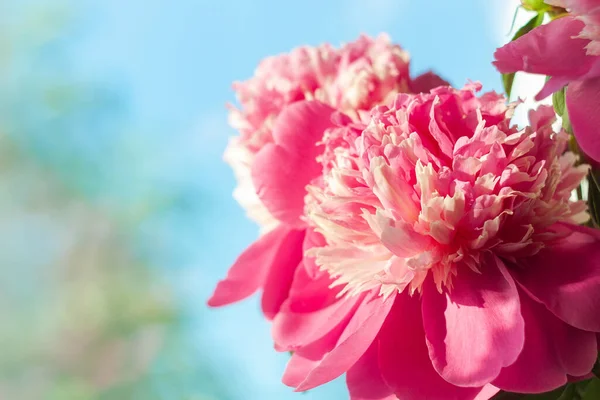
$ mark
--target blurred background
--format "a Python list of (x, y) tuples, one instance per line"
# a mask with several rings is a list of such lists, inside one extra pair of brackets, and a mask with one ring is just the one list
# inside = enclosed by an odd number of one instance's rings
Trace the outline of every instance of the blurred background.
[[(507, 40), (518, 0), (411, 1), (407, 0), (347, 0), (288, 2), (261, 0), (187, 0), (72, 1), (1, 0), (0, 5), (0, 323), (0, 400), (143, 399), (235, 400), (240, 399), (347, 399), (343, 378), (302, 395), (279, 383), (288, 355), (275, 353), (269, 338), (269, 327), (260, 314), (257, 298), (224, 309), (210, 310), (204, 305), (218, 279), (222, 278), (238, 253), (257, 236), (257, 230), (230, 196), (234, 186), (232, 171), (220, 159), (228, 138), (235, 134), (227, 125), (226, 103), (235, 101), (230, 82), (250, 77), (260, 59), (304, 44), (339, 43), (354, 40), (362, 32), (374, 35), (384, 31), (411, 53), (413, 74), (433, 69), (459, 87), (471, 79), (481, 81), (486, 89), (501, 91), (500, 77), (490, 64), (494, 49)], [(533, 94), (539, 81), (532, 80), (519, 84), (515, 93)]]

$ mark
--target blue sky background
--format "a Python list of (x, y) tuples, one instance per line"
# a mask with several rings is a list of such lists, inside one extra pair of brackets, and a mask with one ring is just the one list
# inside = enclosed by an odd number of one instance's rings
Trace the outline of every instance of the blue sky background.
[[(339, 43), (354, 40), (360, 33), (377, 34), (385, 31), (411, 54), (413, 75), (432, 69), (458, 87), (469, 79), (483, 82), (484, 89), (502, 91), (499, 75), (491, 65), (493, 51), (508, 38), (510, 23), (518, 0), (413, 1), (409, 0), (343, 0), (290, 2), (259, 0), (208, 1), (204, 0), (105, 0), (101, 2), (62, 2), (70, 25), (64, 39), (68, 44), (68, 74), (74, 82), (94, 81), (98, 87), (128, 99), (115, 118), (119, 122), (105, 126), (100, 136), (95, 128), (71, 137), (72, 143), (61, 143), (73, 152), (82, 152), (86, 160), (101, 159), (96, 178), (81, 183), (96, 196), (94, 200), (131, 214), (144, 205), (144, 193), (151, 191), (168, 197), (177, 193), (174, 208), (136, 227), (139, 250), (150, 255), (172, 283), (188, 319), (189, 354), (214, 367), (215, 373), (226, 382), (234, 399), (346, 399), (343, 379), (299, 395), (279, 382), (288, 355), (274, 352), (269, 336), (269, 327), (260, 314), (257, 298), (224, 309), (209, 310), (204, 306), (217, 280), (224, 276), (233, 259), (257, 236), (257, 230), (230, 196), (235, 184), (230, 168), (220, 160), (228, 138), (235, 134), (227, 125), (226, 103), (235, 101), (230, 83), (250, 77), (258, 62), (266, 56), (283, 52), (302, 44)], [(11, 0), (7, 10), (16, 13), (33, 1)], [(51, 62), (54, 56), (50, 48), (44, 59), (65, 73), (65, 65)], [(24, 79), (32, 65), (24, 65), (18, 74)], [(94, 182), (103, 182), (102, 190), (94, 191)], [(219, 400), (219, 393), (207, 393)]]

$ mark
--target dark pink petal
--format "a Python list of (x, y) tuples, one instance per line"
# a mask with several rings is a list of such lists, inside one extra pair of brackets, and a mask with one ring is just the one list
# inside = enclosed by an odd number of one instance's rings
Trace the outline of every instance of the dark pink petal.
[(237, 259), (229, 270), (225, 279), (219, 282), (212, 296), (208, 301), (208, 305), (214, 307), (230, 304), (248, 297), (264, 285), (271, 269), (278, 269), (295, 268), (294, 259), (297, 265), (298, 253), (302, 250), (296, 246), (298, 238), (304, 235), (303, 231), (294, 230), (284, 225), (281, 225), (261, 237), (247, 248)]
[(376, 340), (357, 362), (348, 371), (346, 375), (346, 380), (350, 395), (351, 400), (373, 400), (384, 399), (392, 395), (396, 398), (391, 389), (385, 382), (381, 374), (379, 366), (379, 358), (378, 354), (379, 346)]
[(514, 41), (508, 43), (496, 51), (494, 64), (501, 73), (508, 73), (520, 71), (539, 74), (576, 79), (586, 74), (591, 68), (594, 57), (587, 56), (585, 47), (589, 42), (589, 40), (575, 38), (584, 27), (584, 23), (572, 17), (563, 17), (538, 27)]
[(420, 75), (413, 79), (410, 83), (410, 91), (414, 93), (428, 93), (432, 89), (441, 86), (451, 86), (448, 82), (436, 74), (431, 71), (429, 71)]
[(328, 382), (336, 378), (349, 370), (360, 358), (370, 346), (380, 329), (394, 301), (395, 295), (391, 295), (385, 300), (375, 292), (366, 299), (362, 301), (340, 338), (337, 344), (308, 375), (304, 381), (297, 387), (296, 391), (305, 391)]
[(575, 136), (580, 147), (588, 156), (600, 163), (600, 78), (588, 79), (590, 80), (572, 82), (568, 87), (566, 93), (566, 101), (569, 117), (573, 130)]
[(444, 400), (448, 399), (461, 400), (471, 400), (477, 397), (482, 388), (464, 388), (453, 385), (444, 380), (434, 369), (429, 358), (422, 321), (420, 300), (417, 295), (410, 297), (406, 291), (396, 296), (394, 304), (378, 336), (379, 346), (379, 363), (381, 372), (385, 381), (400, 399), (407, 400)]
[(302, 246), (305, 236), (305, 230), (290, 230), (281, 246), (287, 254), (285, 258), (279, 259), (277, 263), (273, 264), (269, 271), (263, 286), (263, 292), (261, 300), (261, 304), (262, 310), (267, 319), (271, 320), (279, 311), (281, 306), (288, 296), (295, 272), (299, 264), (301, 269), (303, 255)]
[(448, 382), (462, 386), (480, 387), (492, 381), (500, 372), (502, 368), (511, 364), (516, 360), (523, 347), (524, 339), (524, 322), (520, 312), (519, 296), (514, 282), (501, 262), (490, 257), (488, 263), (483, 265), (479, 274), (465, 267), (458, 271), (458, 275), (453, 281), (452, 289), (447, 293), (440, 294), (432, 283), (424, 286), (422, 303), (423, 321), (429, 352), (434, 368)]
[(537, 300), (541, 302), (560, 319), (573, 326), (588, 331), (600, 332), (600, 312), (598, 308), (600, 304), (600, 231), (585, 227), (562, 224), (562, 226), (573, 231), (571, 235), (546, 247), (536, 255), (525, 260), (520, 261), (518, 266), (511, 268), (511, 273), (517, 282), (523, 286), (525, 290)]
[[(310, 277), (306, 268), (298, 267), (295, 274), (286, 305), (287, 310), (296, 313), (304, 313), (317, 311), (331, 305), (339, 300), (338, 295), (344, 286), (339, 285), (331, 288), (333, 280), (326, 271), (321, 271), (314, 277)], [(303, 263), (307, 262), (305, 257)]]
[(571, 81), (571, 79), (562, 77), (551, 77), (544, 85), (540, 91), (535, 97), (535, 101), (540, 101), (549, 96), (555, 92), (561, 89)]
[(276, 120), (273, 130), (274, 143), (264, 146), (257, 154), (252, 167), (252, 179), (260, 199), (273, 216), (286, 223), (295, 226), (305, 226), (300, 217), (303, 213), (306, 191), (305, 186), (321, 173), (321, 167), (316, 158), (322, 151), (322, 146), (316, 144), (323, 136), (325, 130), (333, 125), (331, 119), (334, 109), (322, 103), (315, 101), (302, 101), (291, 104), (284, 109)]
[(299, 348), (318, 340), (332, 330), (356, 310), (358, 303), (364, 299), (364, 296), (358, 296), (344, 298), (322, 309), (311, 312), (295, 312), (290, 310), (285, 302), (281, 310), (273, 320), (272, 335), (278, 351), (295, 351)]
[(294, 352), (287, 365), (283, 377), (282, 382), (287, 385), (295, 388), (301, 385), (311, 373), (315, 369), (316, 369), (325, 357), (336, 345), (351, 319), (351, 315), (346, 315), (339, 323), (321, 336), (318, 340), (314, 341), (307, 345), (300, 348)]
[(550, 391), (565, 384), (567, 380), (567, 375), (583, 375), (591, 370), (597, 356), (597, 345), (594, 333), (582, 331), (563, 322), (552, 314), (542, 305), (530, 299), (527, 294), (520, 292), (522, 313), (525, 323), (525, 344), (519, 357), (515, 363), (503, 369), (498, 377), (492, 383), (503, 390), (522, 393), (536, 393)]

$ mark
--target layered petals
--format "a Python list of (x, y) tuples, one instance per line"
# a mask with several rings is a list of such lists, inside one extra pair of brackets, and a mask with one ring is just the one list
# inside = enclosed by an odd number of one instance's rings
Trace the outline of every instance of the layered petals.
[(502, 368), (514, 363), (523, 348), (524, 336), (524, 322), (521, 315), (519, 299), (515, 283), (500, 260), (491, 258), (487, 265), (483, 265), (479, 274), (469, 270), (462, 271), (460, 279), (455, 280), (452, 289), (445, 293), (439, 294), (433, 284), (425, 286), (422, 303), (425, 334), (430, 355), (434, 368), (448, 382), (461, 386), (483, 386), (496, 378)]
[(435, 370), (430, 360), (425, 340), (425, 334), (421, 312), (421, 304), (417, 297), (405, 293), (397, 295), (393, 308), (385, 322), (378, 337), (379, 365), (384, 380), (400, 400), (420, 400), (424, 399), (437, 400), (453, 399), (458, 400), (474, 400), (483, 388), (465, 388), (456, 386), (443, 379)]
[(597, 345), (594, 333), (582, 331), (561, 321), (540, 304), (521, 291), (521, 310), (525, 323), (525, 342), (523, 350), (514, 364), (503, 369), (497, 378), (493, 381), (494, 385), (504, 390), (521, 393), (537, 393), (550, 391), (567, 383), (568, 375), (577, 376), (583, 375), (590, 371), (595, 361), (597, 354)]
[(270, 274), (287, 275), (293, 274), (295, 269), (302, 257), (302, 243), (305, 232), (301, 230), (295, 230), (283, 225), (280, 225), (260, 238), (246, 249), (237, 259), (229, 270), (225, 279), (219, 282), (212, 296), (208, 302), (209, 306), (215, 307), (233, 303), (244, 299), (256, 292), (260, 287), (265, 287), (266, 299), (262, 304), (268, 309), (270, 314), (280, 306), (283, 298), (285, 298), (291, 282), (286, 285), (282, 285)]
[(348, 371), (346, 375), (346, 381), (350, 395), (351, 400), (370, 400), (391, 399), (396, 400), (397, 398), (390, 387), (386, 383), (383, 378), (381, 370), (379, 366), (379, 343), (376, 339), (363, 355)]
[(283, 222), (292, 226), (301, 227), (305, 224), (300, 218), (303, 214), (305, 189), (309, 182), (320, 174), (321, 167), (317, 160), (317, 156), (322, 153), (321, 147), (317, 144), (322, 137), (326, 129), (333, 126), (331, 118), (335, 110), (325, 104), (314, 101), (307, 101), (293, 104), (286, 108), (279, 117), (273, 131), (274, 143), (268, 144), (259, 151), (252, 167), (252, 178), (259, 198), (273, 216)]
[(600, 231), (585, 227), (564, 225), (570, 231), (570, 235), (559, 240), (541, 251), (536, 255), (520, 262), (520, 266), (512, 269), (512, 274), (520, 285), (538, 301), (542, 303), (554, 314), (565, 322), (579, 329), (596, 332), (600, 332), (600, 313), (598, 309), (600, 302)]
[(377, 335), (393, 304), (395, 296), (391, 296), (385, 299), (381, 298), (375, 294), (370, 294), (365, 300), (361, 302), (343, 331), (338, 341), (333, 349), (326, 353), (315, 368), (310, 371), (302, 382), (296, 387), (296, 391), (305, 391), (330, 381), (348, 371), (365, 353)]

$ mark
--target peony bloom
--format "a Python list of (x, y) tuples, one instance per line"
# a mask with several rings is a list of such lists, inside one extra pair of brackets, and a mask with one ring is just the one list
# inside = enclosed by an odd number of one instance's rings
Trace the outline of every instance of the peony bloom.
[[(258, 289), (263, 288), (262, 309), (267, 318), (273, 317), (286, 297), (297, 266), (302, 262), (304, 249), (312, 243), (305, 233), (306, 223), (302, 217), (307, 184), (320, 173), (320, 166), (315, 160), (322, 150), (316, 143), (321, 139), (324, 130), (331, 125), (330, 117), (337, 109), (357, 120), (366, 115), (372, 107), (387, 101), (399, 92), (427, 90), (445, 82), (432, 73), (423, 74), (414, 80), (409, 79), (409, 55), (397, 45), (392, 44), (385, 34), (373, 39), (363, 36), (337, 50), (329, 45), (297, 48), (290, 53), (268, 58), (261, 63), (252, 79), (234, 84), (241, 105), (240, 109), (231, 109), (231, 124), (241, 135), (232, 140), (226, 151), (225, 158), (232, 166), (240, 184), (233, 195), (246, 209), (249, 216), (261, 225), (262, 236), (237, 259), (224, 280), (220, 282), (208, 304), (212, 306), (221, 306), (246, 298)], [(298, 130), (290, 134), (288, 119), (299, 120)], [(310, 107), (295, 107), (296, 103), (305, 100), (313, 100)]]
[(570, 376), (582, 376), (590, 372), (597, 355), (596, 332), (600, 332), (600, 316), (595, 308), (600, 304), (600, 232), (577, 225), (588, 220), (585, 202), (569, 200), (571, 192), (587, 174), (588, 166), (576, 166), (577, 156), (567, 150), (567, 133), (552, 131), (555, 114), (549, 106), (530, 112), (531, 126), (521, 130), (509, 124), (513, 106), (506, 106), (503, 97), (493, 93), (475, 96), (481, 85), (472, 84), (459, 91), (445, 86), (420, 95), (399, 94), (390, 106), (375, 107), (366, 126), (348, 123), (350, 119), (337, 116), (323, 137), (322, 176), (313, 180), (305, 206), (315, 239), (305, 268), (298, 268), (289, 295), (273, 322), (273, 336), (278, 350), (294, 352), (284, 375), (284, 382), (302, 392), (345, 374), (352, 399), (488, 399), (499, 389), (524, 393), (546, 392), (565, 384)]
[(566, 94), (566, 104), (573, 132), (582, 150), (594, 160), (600, 161), (600, 135), (597, 128), (600, 124), (600, 3), (596, 0), (545, 0), (548, 4), (565, 8), (570, 12), (569, 16), (563, 17), (536, 28), (530, 32), (498, 49), (495, 54), (495, 65), (502, 74), (521, 71), (537, 74), (543, 74), (551, 77), (537, 96), (538, 100), (545, 97), (567, 85)]

